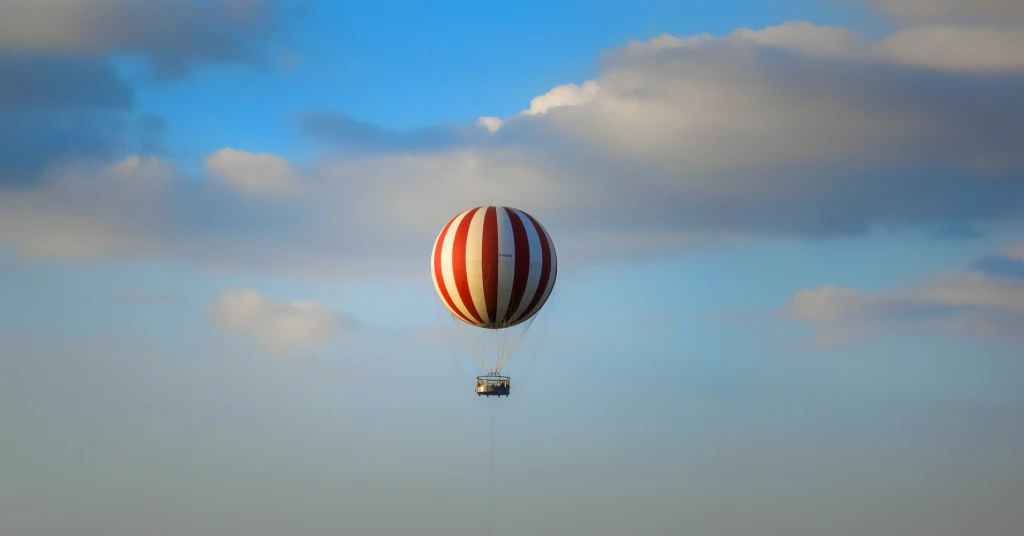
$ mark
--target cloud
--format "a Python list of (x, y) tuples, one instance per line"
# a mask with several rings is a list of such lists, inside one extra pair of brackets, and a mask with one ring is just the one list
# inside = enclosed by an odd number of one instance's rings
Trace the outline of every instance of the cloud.
[(984, 266), (975, 265), (975, 269), (938, 278), (919, 288), (903, 292), (870, 292), (831, 286), (801, 290), (794, 294), (783, 311), (790, 318), (817, 326), (821, 329), (813, 342), (819, 345), (829, 345), (849, 342), (858, 338), (885, 331), (920, 330), (934, 333), (1005, 338), (1024, 342), (1024, 271), (1018, 274), (992, 273), (983, 270)]
[(232, 333), (249, 337), (255, 340), (266, 350), (276, 355), (287, 355), (297, 347), (320, 346), (339, 330), (347, 326), (349, 319), (313, 302), (301, 301), (286, 303), (267, 298), (252, 289), (235, 292), (225, 292), (209, 309), (208, 313), (212, 322)]
[(900, 31), (882, 41), (878, 47), (883, 56), (898, 63), (946, 71), (978, 73), (1024, 72), (1024, 55), (1019, 52), (1024, 49), (1024, 28), (972, 27), (942, 25), (911, 28)]
[(95, 158), (107, 161), (123, 150), (150, 152), (159, 150), (163, 124), (162, 119), (148, 116), (134, 117), (131, 111), (135, 96), (109, 63), (98, 59), (44, 55), (16, 55), (0, 52), (0, 185), (30, 185), (49, 165), (74, 159)]
[(159, 154), (163, 148), (160, 138), (165, 120), (133, 113), (134, 94), (113, 66), (112, 58), (138, 54), (149, 59), (160, 79), (180, 78), (196, 62), (241, 62), (253, 64), (263, 60), (262, 48), (272, 38), (280, 17), (265, 0), (61, 0), (33, 1), (15, 0), (0, 2), (0, 185), (32, 185), (46, 169), (88, 160), (108, 162), (132, 154)]
[(565, 106), (573, 106), (585, 103), (594, 97), (600, 89), (595, 81), (591, 80), (578, 87), (575, 83), (558, 86), (543, 95), (533, 98), (528, 109), (522, 112), (525, 115), (536, 115), (546, 113), (553, 109)]
[[(188, 177), (163, 158), (133, 156), (114, 163), (75, 162), (49, 170), (34, 186), (0, 189), (0, 243), (10, 245), (22, 260), (57, 259), (65, 262), (112, 259), (173, 259), (197, 262), (209, 268), (265, 272), (318, 273), (339, 277), (350, 276), (346, 262), (362, 253), (344, 248), (344, 244), (326, 243), (311, 230), (324, 229), (326, 238), (345, 237), (317, 224), (323, 215), (280, 199), (249, 195), (202, 177)], [(323, 206), (330, 214), (328, 200)]]
[[(740, 44), (747, 43), (786, 49), (819, 56), (846, 55), (856, 48), (865, 44), (850, 30), (835, 26), (821, 26), (805, 21), (794, 21), (760, 30), (754, 30), (745, 28), (736, 30), (725, 36), (724, 40)], [(705, 39), (688, 42), (681, 40), (677, 46), (689, 46), (707, 44), (711, 41)]]
[(870, 0), (871, 4), (890, 16), (906, 21), (920, 22), (957, 20), (978, 21), (1024, 21), (1024, 4), (1016, 0)]
[(47, 168), (64, 164), (68, 161), (94, 158), (105, 160), (113, 157), (124, 142), (123, 134), (126, 121), (120, 114), (97, 113), (89, 110), (79, 111), (56, 111), (43, 113), (9, 110), (0, 112), (0, 186), (29, 185), (35, 183)]
[(100, 60), (85, 58), (72, 58), (57, 56), (14, 55), (0, 52), (0, 106), (0, 110), (25, 110), (37, 108), (60, 109), (90, 107), (123, 109), (133, 105), (133, 93), (121, 80), (111, 65)]
[(409, 228), (382, 225), (379, 204), (383, 191), (367, 191), (365, 182), (329, 170), (300, 197), (270, 198), (223, 186), (222, 178), (187, 177), (163, 158), (133, 156), (112, 164), (76, 163), (55, 167), (32, 186), (0, 188), (0, 243), (12, 246), (21, 259), (58, 259), (66, 261), (156, 258), (195, 261), (210, 268), (265, 272), (278, 272), (336, 278), (392, 273), (390, 266), (395, 260), (416, 263), (400, 247)]
[(972, 264), (973, 269), (992, 275), (1007, 277), (1024, 278), (1024, 255), (1011, 249), (1001, 254), (991, 255), (981, 258)]
[(495, 118), (489, 118), (475, 124), (467, 125), (448, 124), (404, 131), (391, 131), (369, 123), (357, 120), (344, 113), (329, 111), (314, 111), (304, 115), (300, 122), (300, 128), (305, 135), (313, 139), (330, 144), (336, 148), (366, 152), (432, 152), (465, 146), (475, 143), (486, 142), (485, 132), (492, 132), (497, 129), (494, 123)]
[(269, 153), (255, 153), (228, 148), (221, 149), (206, 157), (205, 169), (214, 176), (220, 178), (230, 187), (249, 195), (274, 197), (295, 195), (302, 186), (297, 169), (286, 159)]
[(97, 57), (117, 53), (135, 53), (148, 57), (155, 66), (157, 75), (162, 78), (175, 78), (185, 74), (190, 64), (200, 61), (213, 62), (254, 62), (260, 55), (260, 44), (273, 34), (277, 15), (268, 2), (260, 0), (50, 0), (43, 2), (15, 0), (0, 3), (0, 49), (21, 53), (52, 53), (72, 56), (91, 55)]
[(167, 230), (158, 225), (168, 217), (162, 196), (175, 182), (171, 179), (178, 173), (170, 164), (156, 157), (131, 157), (112, 165), (67, 167), (48, 176), (40, 185), (30, 188), (0, 190), (0, 241), (15, 245), (22, 257), (71, 259), (115, 257), (134, 258), (154, 251), (154, 245), (164, 248), (176, 238)]
[(494, 116), (478, 117), (477, 124), (485, 129), (492, 134), (498, 130), (502, 124), (502, 120), (498, 117)]
[(658, 38), (646, 46), (630, 45), (606, 57), (601, 77), (583, 85), (592, 88), (585, 99), (565, 99), (571, 104), (506, 118), (496, 135), (507, 134), (515, 143), (547, 146), (549, 161), (544, 163), (569, 192), (564, 209), (587, 204), (606, 222), (667, 232), (684, 227), (694, 233), (820, 235), (857, 233), (877, 225), (951, 221), (959, 223), (1021, 214), (1022, 204), (999, 196), (1021, 196), (1024, 163), (1017, 148), (1024, 137), (1024, 110), (1015, 95), (1024, 90), (1024, 78), (1014, 76), (994, 79), (900, 66), (867, 46), (847, 45), (858, 42), (848, 32), (799, 22), (759, 31), (736, 31), (720, 39), (700, 37)]
[[(596, 79), (560, 87), (533, 100), (520, 114), (463, 125), (447, 125), (407, 132), (391, 132), (338, 113), (312, 112), (301, 121), (306, 136), (330, 143), (323, 155), (300, 168), (279, 156), (226, 149), (210, 155), (207, 177), (186, 178), (175, 170), (164, 183), (135, 187), (133, 203), (116, 202), (128, 193), (110, 175), (110, 165), (81, 164), (54, 166), (42, 182), (24, 190), (0, 189), (0, 241), (15, 245), (23, 255), (71, 258), (157, 256), (190, 259), (210, 266), (339, 277), (422, 275), (422, 261), (442, 225), (470, 205), (503, 204), (527, 210), (547, 226), (565, 263), (671, 256), (705, 245), (779, 238), (816, 239), (862, 233), (880, 227), (962, 229), (1011, 222), (1024, 216), (1024, 114), (1022, 74), (937, 69), (896, 62), (878, 52), (878, 45), (843, 29), (796, 22), (759, 30), (742, 29), (723, 36), (666, 36), (628, 44), (604, 57)], [(281, 196), (290, 184), (302, 185)]]
[[(749, 43), (821, 57), (874, 62), (884, 62), (939, 71), (969, 73), (1024, 73), (1024, 62), (1016, 52), (1024, 43), (1024, 27), (997, 25), (971, 25), (933, 24), (903, 28), (875, 43), (845, 28), (830, 26), (818, 26), (808, 22), (798, 21), (758, 30), (740, 29), (729, 34), (721, 40), (742, 46)], [(681, 42), (671, 48), (709, 44), (708, 40), (689, 42)]]
[(78, 163), (87, 162), (98, 164), (109, 162), (123, 154), (150, 156), (162, 154), (164, 150), (163, 137), (167, 121), (159, 117), (118, 112), (66, 109), (46, 111), (24, 111), (16, 110), (0, 111), (0, 186), (36, 186), (47, 170), (62, 168), (74, 168)]

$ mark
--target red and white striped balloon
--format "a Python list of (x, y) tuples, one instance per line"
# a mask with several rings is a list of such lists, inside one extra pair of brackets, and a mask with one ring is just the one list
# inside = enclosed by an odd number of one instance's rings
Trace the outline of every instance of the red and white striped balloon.
[(526, 321), (537, 313), (545, 303), (553, 289), (557, 273), (555, 246), (543, 226), (527, 213), (517, 209), (499, 206), (485, 206), (470, 209), (452, 218), (439, 234), (433, 247), (431, 269), (435, 289), (447, 309), (457, 318), (471, 325), (491, 329), (511, 327)]

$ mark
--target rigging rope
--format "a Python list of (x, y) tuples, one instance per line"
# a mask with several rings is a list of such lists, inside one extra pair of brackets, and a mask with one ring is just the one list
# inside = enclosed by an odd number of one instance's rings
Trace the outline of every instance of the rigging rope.
[[(525, 360), (525, 373), (521, 374), (517, 380), (517, 385), (521, 388), (527, 383), (536, 368), (537, 358), (546, 340), (548, 322), (545, 320), (541, 322), (541, 333), (536, 339), (536, 344), (529, 360)], [(539, 313), (529, 320), (531, 323), (543, 313)], [(524, 361), (524, 357), (520, 357), (520, 361)]]

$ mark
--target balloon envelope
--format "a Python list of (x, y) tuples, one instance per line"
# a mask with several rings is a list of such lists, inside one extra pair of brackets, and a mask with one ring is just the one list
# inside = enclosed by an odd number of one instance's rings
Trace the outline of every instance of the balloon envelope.
[(470, 325), (490, 329), (498, 329), (514, 326), (530, 319), (541, 309), (553, 289), (557, 273), (557, 260), (553, 242), (544, 227), (527, 213), (517, 209), (500, 206), (481, 206), (462, 212), (450, 220), (437, 237), (432, 254), (431, 271), (435, 288), (442, 302), (454, 317)]

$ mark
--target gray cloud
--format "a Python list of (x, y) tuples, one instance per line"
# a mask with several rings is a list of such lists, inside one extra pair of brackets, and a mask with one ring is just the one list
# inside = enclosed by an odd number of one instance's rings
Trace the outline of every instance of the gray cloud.
[(135, 53), (144, 55), (152, 61), (159, 78), (174, 78), (185, 74), (190, 64), (199, 61), (224, 62), (253, 62), (261, 56), (260, 43), (274, 33), (276, 16), (269, 3), (261, 0), (66, 0), (13, 0), (0, 4), (0, 49), (23, 53), (42, 52), (62, 54), (102, 56), (113, 53)]
[(467, 125), (449, 124), (405, 131), (393, 131), (368, 123), (357, 120), (343, 113), (334, 111), (315, 111), (304, 115), (300, 122), (300, 127), (305, 135), (343, 150), (395, 152), (400, 151), (418, 152), (444, 150), (487, 141), (486, 128), (481, 125)]
[(1019, 27), (932, 25), (904, 29), (887, 38), (878, 45), (877, 50), (891, 61), (904, 64), (954, 72), (971, 72), (975, 73), (1024, 72), (1024, 58), (1017, 52), (1024, 47), (1024, 28)]
[[(395, 192), (381, 206), (418, 206), (433, 198), (435, 211), (456, 211), (486, 198), (547, 211), (548, 224), (572, 235), (571, 248), (612, 255), (647, 250), (661, 251), (745, 236), (828, 236), (863, 232), (877, 225), (932, 225), (965, 230), (975, 223), (1019, 216), (1024, 208), (1023, 161), (1018, 150), (1024, 137), (1024, 108), (1015, 96), (1024, 90), (1024, 77), (1016, 74), (969, 76), (939, 68), (903, 65), (870, 48), (857, 49), (858, 39), (846, 30), (796, 23), (759, 31), (740, 30), (721, 40), (707, 36), (679, 39), (666, 36), (646, 43), (634, 43), (606, 58), (602, 76), (581, 86), (565, 85), (535, 99), (523, 114), (503, 120), (487, 144), (451, 135), (451, 129), (433, 139), (442, 152), (414, 158), (409, 151), (429, 147), (427, 129), (401, 140), (372, 126), (337, 121), (345, 142), (385, 147), (398, 154), (357, 160), (368, 167), (346, 164), (352, 177), (366, 173)], [(496, 185), (510, 154), (520, 167), (517, 177)]]
[(509, 118), (498, 132), (517, 124), (541, 134), (535, 150), (544, 152), (554, 134), (563, 140), (544, 163), (568, 193), (562, 204), (575, 219), (586, 214), (592, 224), (601, 221), (618, 228), (671, 233), (676, 230), (733, 234), (776, 234), (813, 236), (858, 233), (874, 226), (936, 224), (962, 226), (979, 221), (1018, 216), (1024, 208), (1024, 160), (1019, 149), (1024, 141), (1024, 110), (1016, 96), (1024, 90), (1024, 77), (1014, 74), (979, 76), (895, 64), (878, 55), (837, 54), (847, 40), (835, 29), (799, 24), (756, 32), (737, 32), (720, 40), (700, 36), (689, 39), (664, 38), (631, 45), (606, 58), (605, 69), (591, 89), (562, 92), (546, 112)]
[(114, 131), (118, 130), (123, 115), (133, 104), (133, 94), (108, 63), (95, 59), (32, 55), (23, 57), (0, 52), (0, 183), (23, 183), (32, 179), (52, 160), (60, 156), (77, 157), (94, 154), (106, 158), (110, 157), (108, 151), (116, 142)]
[(47, 166), (57, 165), (71, 160), (92, 159), (108, 161), (123, 153), (155, 154), (162, 151), (162, 136), (165, 126), (164, 119), (152, 116), (137, 116), (133, 113), (134, 95), (109, 62), (101, 59), (40, 54), (17, 55), (0, 51), (0, 184), (26, 185), (35, 182)]
[(1024, 280), (1024, 259), (1015, 258), (1005, 255), (990, 255), (978, 260), (972, 264), (972, 268), (987, 274), (1007, 278), (1019, 278)]
[(1008, 20), (1024, 21), (1024, 4), (1016, 0), (868, 0), (877, 8), (889, 15), (905, 21), (925, 22), (934, 21), (1004, 21)]
[(131, 108), (134, 99), (132, 92), (122, 81), (109, 63), (96, 59), (67, 57), (48, 55), (15, 55), (0, 52), (0, 110), (65, 109), (74, 108), (115, 109)]
[(46, 170), (83, 161), (106, 162), (123, 154), (162, 154), (165, 119), (153, 116), (135, 116), (130, 111), (79, 109), (49, 110), (10, 110), (0, 110), (0, 186), (14, 186), (23, 187), (37, 185)]
[(47, 165), (59, 163), (60, 158), (80, 158), (90, 155), (96, 155), (102, 158), (109, 157), (118, 140), (112, 133), (118, 129), (119, 118), (90, 112), (40, 113), (12, 111), (0, 111), (0, 185), (21, 185), (33, 183)]

